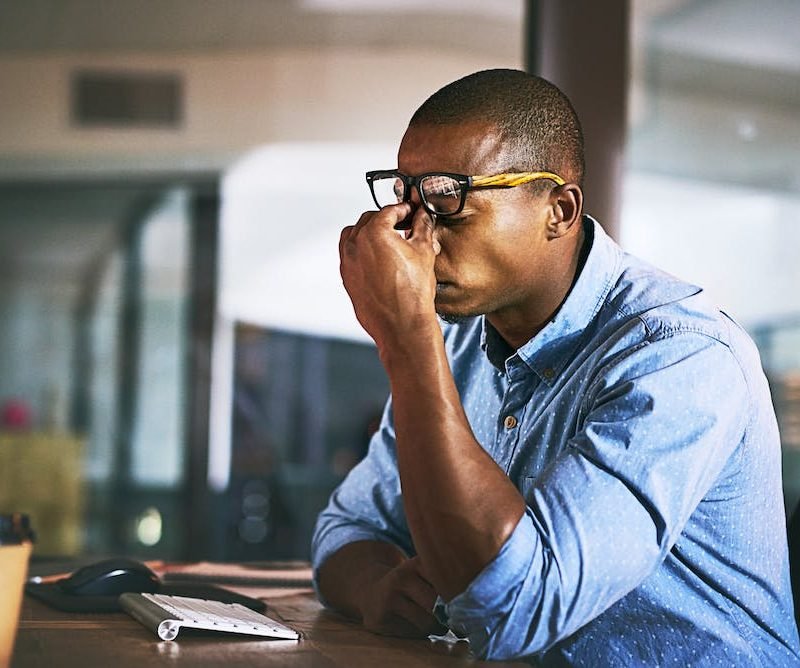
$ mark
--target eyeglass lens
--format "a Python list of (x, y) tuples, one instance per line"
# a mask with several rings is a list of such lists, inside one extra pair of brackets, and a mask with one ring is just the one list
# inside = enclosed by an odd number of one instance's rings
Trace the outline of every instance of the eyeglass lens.
[(397, 204), (404, 201), (405, 191), (405, 185), (401, 178), (391, 175), (387, 175), (375, 178), (372, 182), (372, 186), (377, 204), (381, 207)]
[[(437, 214), (447, 214), (457, 211), (461, 202), (461, 187), (458, 181), (448, 176), (442, 175), (430, 175), (422, 178), (418, 185), (421, 196), (428, 209)], [(396, 176), (388, 174), (373, 180), (373, 189), (377, 202), (381, 207), (399, 203), (406, 199), (406, 185), (404, 181)]]
[(436, 213), (443, 214), (453, 213), (459, 208), (461, 201), (461, 187), (458, 181), (448, 176), (440, 175), (432, 175), (422, 178), (420, 185), (421, 195), (429, 209)]

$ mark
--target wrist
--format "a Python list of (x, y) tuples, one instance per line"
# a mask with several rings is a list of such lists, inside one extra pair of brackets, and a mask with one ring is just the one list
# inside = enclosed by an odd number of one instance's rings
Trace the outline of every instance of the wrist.
[(426, 353), (434, 351), (443, 346), (443, 333), (437, 317), (434, 313), (432, 316), (421, 316), (405, 326), (402, 331), (395, 331), (376, 342), (379, 358), (390, 375), (393, 367), (406, 368), (411, 364), (423, 362), (426, 357)]

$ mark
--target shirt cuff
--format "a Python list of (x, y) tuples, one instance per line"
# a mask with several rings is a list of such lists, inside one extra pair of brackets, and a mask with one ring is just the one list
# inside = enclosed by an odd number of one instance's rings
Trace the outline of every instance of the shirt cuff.
[(458, 635), (467, 636), (474, 651), (481, 655), (488, 644), (496, 626), (510, 613), (530, 569), (539, 539), (533, 524), (529, 508), (525, 513), (494, 559), (478, 575), (465, 590), (444, 605), (448, 626)]

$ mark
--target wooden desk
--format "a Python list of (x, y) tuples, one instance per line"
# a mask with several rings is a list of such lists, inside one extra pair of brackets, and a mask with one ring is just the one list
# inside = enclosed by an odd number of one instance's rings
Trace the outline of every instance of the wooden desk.
[(321, 607), (311, 590), (288, 591), (276, 589), (274, 593), (264, 597), (269, 605), (268, 614), (300, 631), (303, 637), (300, 641), (266, 640), (226, 635), (179, 635), (175, 641), (159, 641), (151, 631), (123, 613), (103, 614), (67, 613), (52, 609), (30, 596), (25, 596), (11, 668), (56, 666), (60, 668), (106, 666), (117, 668), (166, 665), (209, 666), (270, 666), (316, 668), (413, 668), (482, 666), (494, 668), (529, 665), (517, 662), (484, 662), (473, 659), (469, 654), (467, 642), (451, 643), (389, 638), (375, 635)]

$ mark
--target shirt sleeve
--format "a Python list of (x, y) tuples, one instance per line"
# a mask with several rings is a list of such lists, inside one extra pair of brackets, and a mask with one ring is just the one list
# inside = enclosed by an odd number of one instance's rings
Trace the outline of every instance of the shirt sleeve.
[(596, 372), (580, 409), (584, 416), (578, 430), (554, 464), (537, 479), (525, 481), (526, 512), (498, 554), (463, 592), (445, 604), (446, 617), (453, 630), (469, 637), (473, 651), (480, 657), (500, 659), (541, 654), (582, 627), (639, 585), (662, 562), (688, 520), (743, 438), (747, 387), (738, 362), (727, 346), (700, 333), (666, 333), (619, 355)]
[(390, 543), (397, 546), (411, 557), (414, 552), (403, 509), (396, 456), (391, 397), (386, 404), (379, 429), (372, 438), (367, 455), (349, 473), (345, 479), (333, 492), (327, 506), (318, 517), (313, 536), (311, 552), (315, 586), (318, 594), (317, 577), (319, 568), (326, 559), (348, 543), (364, 540), (372, 540)]

